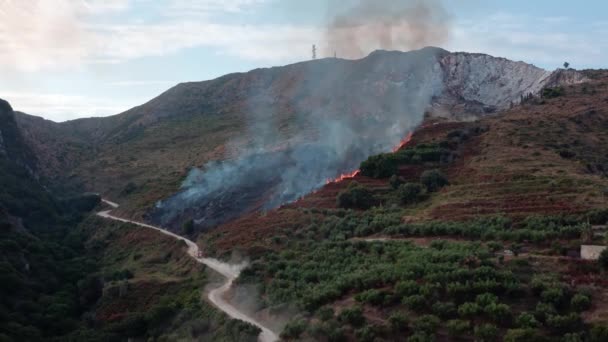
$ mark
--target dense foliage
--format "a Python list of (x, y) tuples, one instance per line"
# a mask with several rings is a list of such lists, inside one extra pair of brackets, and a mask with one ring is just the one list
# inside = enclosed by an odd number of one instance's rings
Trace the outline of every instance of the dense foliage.
[(405, 149), (392, 153), (388, 153), (371, 156), (361, 164), (360, 169), (363, 175), (375, 178), (386, 178), (390, 177), (396, 173), (399, 165), (415, 164), (419, 164), (427, 162), (439, 162), (444, 154), (450, 153), (435, 144), (419, 144), (414, 147)]

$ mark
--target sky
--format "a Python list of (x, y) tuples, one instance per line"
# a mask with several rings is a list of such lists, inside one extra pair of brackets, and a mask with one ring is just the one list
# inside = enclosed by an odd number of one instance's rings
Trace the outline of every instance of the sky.
[[(65, 0), (0, 0), (0, 97), (9, 101), (14, 109), (59, 122), (84, 117), (114, 115), (144, 103), (180, 82), (208, 80), (229, 73), (293, 63), (310, 59), (312, 44), (318, 44), (320, 57), (326, 57), (328, 22), (364, 0)], [(566, 60), (576, 69), (607, 67), (603, 52), (608, 51), (608, 1), (561, 2), (542, 0), (483, 1), (479, 0), (435, 0), (446, 14), (442, 19), (449, 29), (428, 43), (453, 51), (478, 52), (530, 63), (551, 70), (561, 67)], [(411, 4), (417, 0), (393, 0)], [(370, 45), (367, 54), (375, 48)]]

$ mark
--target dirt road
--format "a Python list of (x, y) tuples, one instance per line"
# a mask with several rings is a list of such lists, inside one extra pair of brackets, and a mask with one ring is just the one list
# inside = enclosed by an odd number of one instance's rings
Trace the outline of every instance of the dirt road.
[[(272, 342), (280, 340), (278, 335), (264, 326), (254, 318), (249, 316), (236, 308), (225, 300), (225, 295), (231, 287), (233, 282), (239, 275), (242, 269), (246, 267), (246, 263), (238, 264), (228, 264), (212, 258), (199, 258), (199, 248), (194, 242), (164, 229), (143, 223), (122, 218), (111, 215), (111, 210), (98, 212), (97, 215), (103, 218), (128, 223), (158, 231), (163, 234), (170, 236), (176, 239), (184, 241), (188, 247), (188, 254), (198, 262), (203, 264), (224, 276), (226, 280), (221, 286), (209, 292), (208, 298), (212, 304), (232, 318), (244, 321), (259, 327), (262, 331), (258, 339), (261, 342)], [(102, 201), (113, 208), (118, 208), (118, 204), (104, 199)]]

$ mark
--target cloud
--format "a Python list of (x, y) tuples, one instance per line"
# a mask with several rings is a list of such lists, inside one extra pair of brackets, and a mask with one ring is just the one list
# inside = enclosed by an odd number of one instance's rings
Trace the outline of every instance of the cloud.
[[(40, 115), (47, 119), (59, 122), (84, 117), (104, 116), (119, 113), (129, 108), (129, 104), (123, 103), (119, 103), (114, 99), (61, 94), (59, 93), (35, 93), (0, 91), (0, 98), (7, 100), (15, 110), (35, 115)], [(143, 103), (145, 99), (138, 99)]]

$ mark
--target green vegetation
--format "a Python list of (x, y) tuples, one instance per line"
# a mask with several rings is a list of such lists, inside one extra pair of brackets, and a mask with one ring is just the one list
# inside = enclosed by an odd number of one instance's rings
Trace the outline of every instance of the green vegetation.
[(435, 169), (431, 170), (428, 170), (422, 173), (420, 181), (426, 187), (427, 191), (432, 192), (437, 191), (443, 187), (449, 184), (447, 178), (440, 170)]
[(338, 194), (337, 199), (338, 206), (342, 208), (347, 208), (368, 209), (373, 205), (375, 201), (372, 193), (366, 188), (362, 186), (355, 182), (349, 184), (348, 188)]
[(542, 98), (546, 98), (549, 99), (559, 97), (564, 95), (564, 89), (561, 87), (557, 87), (553, 88), (544, 88), (541, 94)]
[(443, 154), (450, 153), (435, 144), (419, 144), (412, 148), (408, 148), (392, 153), (388, 153), (377, 155), (370, 157), (361, 164), (360, 168), (362, 175), (375, 178), (387, 178), (397, 173), (398, 165), (405, 165), (418, 164), (430, 162), (435, 163), (439, 162)]

